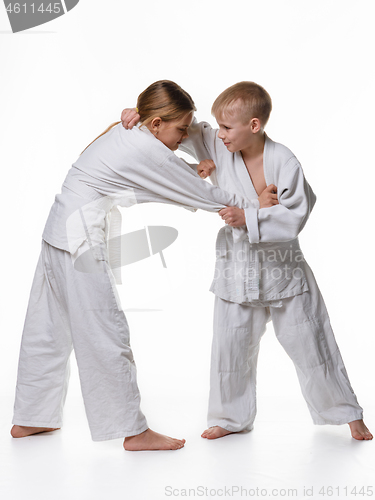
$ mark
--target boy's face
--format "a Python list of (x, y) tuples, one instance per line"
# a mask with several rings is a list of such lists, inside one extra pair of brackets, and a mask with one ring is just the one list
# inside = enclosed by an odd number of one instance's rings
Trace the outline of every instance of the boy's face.
[(230, 116), (223, 114), (220, 118), (216, 118), (219, 128), (218, 136), (223, 142), (229, 151), (233, 153), (239, 151), (244, 150), (252, 145), (254, 140), (254, 128), (251, 120), (245, 125), (241, 120), (235, 116)]

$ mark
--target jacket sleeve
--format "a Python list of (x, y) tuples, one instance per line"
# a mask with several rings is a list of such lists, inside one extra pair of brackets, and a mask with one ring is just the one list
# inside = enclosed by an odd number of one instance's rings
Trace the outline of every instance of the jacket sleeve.
[(208, 211), (217, 212), (227, 206), (236, 206), (240, 208), (246, 208), (249, 203), (247, 199), (236, 194), (232, 194), (217, 187), (200, 178), (200, 176), (182, 159), (172, 153), (165, 158), (162, 164), (157, 165), (152, 162), (147, 166), (143, 166), (137, 165), (126, 170), (126, 177), (133, 185), (136, 184), (141, 192), (142, 201), (161, 201), (162, 198), (166, 202)]
[(304, 176), (302, 167), (294, 157), (294, 163), (286, 165), (280, 175), (277, 187), (279, 204), (268, 208), (259, 209), (256, 204), (256, 200), (252, 200), (245, 209), (245, 213), (247, 230), (250, 243), (287, 241), (295, 239), (304, 227), (307, 221), (316, 201), (316, 197)]

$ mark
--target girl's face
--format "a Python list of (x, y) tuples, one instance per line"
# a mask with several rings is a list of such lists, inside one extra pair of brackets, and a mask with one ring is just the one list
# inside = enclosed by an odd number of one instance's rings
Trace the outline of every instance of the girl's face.
[(188, 113), (183, 116), (178, 120), (167, 122), (163, 121), (159, 118), (155, 118), (151, 123), (149, 128), (154, 135), (158, 139), (166, 146), (173, 151), (177, 150), (183, 139), (188, 138), (188, 128), (192, 122), (194, 113), (193, 111)]

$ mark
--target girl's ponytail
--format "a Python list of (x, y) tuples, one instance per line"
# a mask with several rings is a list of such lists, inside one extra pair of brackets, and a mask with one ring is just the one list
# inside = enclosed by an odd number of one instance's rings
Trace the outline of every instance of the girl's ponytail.
[(83, 150), (81, 154), (94, 142), (99, 138), (105, 134), (115, 126), (122, 122), (116, 122), (112, 124), (106, 129), (106, 130), (95, 139)]

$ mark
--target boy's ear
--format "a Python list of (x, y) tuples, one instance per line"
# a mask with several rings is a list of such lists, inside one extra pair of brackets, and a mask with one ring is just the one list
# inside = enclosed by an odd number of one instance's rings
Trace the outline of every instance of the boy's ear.
[(257, 118), (252, 118), (250, 122), (250, 125), (252, 133), (257, 133), (262, 128), (260, 120)]

